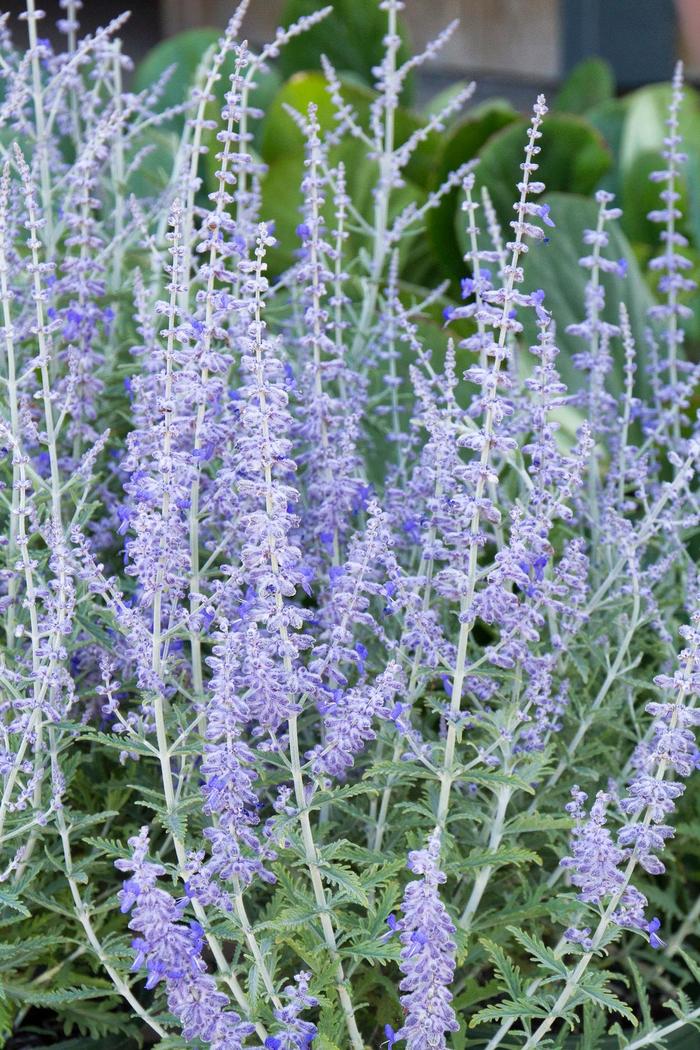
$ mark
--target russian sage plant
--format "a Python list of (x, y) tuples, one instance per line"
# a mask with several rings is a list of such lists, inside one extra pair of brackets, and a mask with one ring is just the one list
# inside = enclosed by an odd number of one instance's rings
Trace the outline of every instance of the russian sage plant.
[[(136, 94), (118, 36), (123, 17), (81, 39), (78, 0), (61, 0), (65, 50), (55, 52), (41, 33), (42, 12), (29, 0), (14, 44), (7, 14), (0, 21), (0, 267), (2, 394), (3, 622), (0, 838), (1, 1026), (6, 1036), (47, 1025), (47, 1015), (100, 1044), (236, 1049), (509, 1047), (654, 1047), (700, 1023), (697, 856), (700, 623), (697, 366), (683, 351), (693, 263), (686, 250), (680, 66), (675, 74), (663, 156), (651, 177), (660, 201), (649, 217), (659, 228), (643, 329), (632, 323), (624, 284), (642, 281), (634, 258), (616, 257), (618, 208), (607, 188), (597, 191), (594, 220), (571, 249), (587, 277), (573, 320), (549, 309), (548, 289), (531, 284), (529, 262), (561, 236), (540, 170), (547, 143), (547, 103), (538, 96), (513, 178), (513, 210), (505, 228), (475, 167), (467, 162), (420, 200), (406, 193), (407, 169), (422, 144), (470, 99), (469, 85), (413, 130), (398, 127), (398, 104), (407, 77), (449, 39), (451, 26), (423, 53), (400, 62), (399, 0), (383, 0), (384, 50), (366, 112), (350, 105), (342, 76), (322, 59), (335, 121), (329, 129), (314, 104), (288, 115), (306, 143), (295, 261), (270, 279), (275, 227), (261, 207), (266, 172), (255, 148), (255, 82), (291, 39), (326, 17), (329, 8), (313, 10), (256, 54), (243, 41), (244, 0), (181, 106), (159, 106), (169, 75)], [(422, 235), (426, 215), (459, 188), (465, 254), (459, 302), (449, 287), (417, 292), (405, 246)], [(375, 172), (368, 209), (357, 201), (352, 149), (369, 156)], [(578, 344), (572, 389), (561, 380), (557, 341), (563, 331)], [(183, 135), (165, 154), (173, 118), (185, 119)], [(444, 329), (425, 322), (444, 307)]]

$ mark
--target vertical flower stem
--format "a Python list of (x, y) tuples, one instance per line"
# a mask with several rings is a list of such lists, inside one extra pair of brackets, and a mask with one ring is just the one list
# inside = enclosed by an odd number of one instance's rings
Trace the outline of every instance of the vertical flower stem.
[(36, 125), (36, 140), (40, 174), (42, 209), (46, 223), (47, 237), (47, 254), (50, 259), (54, 251), (51, 178), (50, 174), (43, 90), (38, 50), (37, 15), (35, 0), (26, 0), (26, 16), (31, 57), (32, 83), (32, 96)]
[[(633, 851), (624, 870), (621, 883), (602, 914), (593, 936), (590, 950), (584, 953), (568, 979), (548, 1015), (527, 1039), (521, 1050), (531, 1050), (539, 1044), (562, 1014), (577, 988), (605, 935), (625, 891), (638, 864), (637, 852)], [(674, 729), (678, 722), (678, 712), (691, 687), (692, 669), (697, 656), (697, 642), (694, 643), (688, 654), (684, 669), (684, 674), (674, 702), (674, 709), (669, 722), (669, 731)], [(641, 826), (646, 830), (652, 823), (652, 808), (648, 805), (641, 816)], [(654, 777), (658, 781), (663, 780), (669, 763), (664, 759), (659, 762)]]
[[(10, 413), (10, 425), (15, 448), (19, 451), (20, 437), (19, 410), (16, 377), (16, 363), (10, 292), (8, 281), (7, 237), (8, 201), (10, 175), (9, 160), (4, 164), (0, 189), (0, 295), (2, 302), (7, 391)], [(18, 507), (20, 498), (19, 483), (19, 464), (15, 462), (16, 454), (13, 454), (11, 503), (6, 565), (11, 574), (8, 583), (8, 593), (9, 603), (6, 616), (6, 643), (8, 650), (13, 649), (15, 626), (18, 580), (14, 569), (17, 559), (17, 532), (19, 520)]]
[(395, 81), (400, 40), (398, 35), (397, 6), (395, 0), (387, 2), (388, 21), (384, 65), (384, 116), (382, 140), (377, 143), (379, 154), (379, 173), (375, 198), (372, 240), (373, 250), (368, 283), (364, 291), (362, 307), (352, 350), (353, 361), (365, 345), (370, 329), (389, 248), (387, 234), (394, 159), (395, 117), (398, 102), (395, 89)]
[[(112, 964), (98, 937), (91, 920), (89, 910), (82, 897), (78, 883), (73, 872), (73, 863), (70, 839), (70, 830), (66, 822), (63, 806), (59, 804), (55, 817), (64, 856), (65, 874), (73, 902), (75, 914), (84, 932), (87, 942), (111, 980), (116, 990), (134, 1012), (139, 1017), (161, 1038), (167, 1038), (167, 1032), (150, 1014), (135, 997), (129, 987)], [(55, 730), (52, 726), (48, 733), (52, 765), (58, 767), (58, 750)]]
[[(172, 441), (172, 399), (173, 365), (177, 303), (184, 254), (182, 244), (182, 209), (177, 201), (173, 211), (172, 257), (168, 326), (166, 338), (165, 365), (163, 460), (167, 466), (170, 457)], [(157, 688), (153, 700), (157, 747), (167, 813), (180, 875), (184, 876), (187, 859), (184, 844), (176, 829), (175, 815), (177, 803), (165, 715), (165, 700), (162, 689)], [(205, 930), (205, 935), (221, 976), (232, 992), (236, 1000), (247, 1016), (251, 1013), (249, 1000), (235, 975), (231, 970), (216, 936), (207, 929), (206, 912), (199, 902), (193, 901), (193, 909), (198, 920)], [(152, 605), (153, 618), (152, 633), (152, 669), (157, 678), (161, 677), (162, 605), (164, 569), (162, 563), (158, 570)], [(161, 517), (166, 520), (170, 511), (170, 489), (167, 477), (164, 481), (161, 509)], [(265, 1037), (263, 1025), (257, 1024), (256, 1028), (261, 1037)]]
[[(51, 358), (46, 329), (44, 307), (46, 294), (42, 286), (39, 250), (41, 243), (38, 234), (41, 225), (36, 209), (30, 172), (20, 148), (15, 143), (15, 162), (19, 171), (26, 197), (28, 238), (27, 243), (31, 253), (32, 293), (36, 317), (36, 334), (39, 352), (38, 359), (46, 436), (50, 468), (51, 516), (56, 528), (62, 530), (62, 513), (61, 486), (52, 402), (52, 391), (49, 369)], [(36, 812), (41, 808), (42, 788), (40, 769), (43, 759), (43, 720), (39, 711), (36, 720), (35, 729), (36, 733), (34, 745), (36, 782), (33, 797), (33, 807)], [(39, 831), (34, 827), (28, 840), (22, 863), (17, 870), (17, 878), (23, 873), (35, 847)], [(30, 27), (35, 23), (30, 19)], [(34, 5), (30, 0), (28, 7)]]
[[(517, 208), (516, 235), (511, 247), (511, 263), (506, 272), (501, 319), (498, 328), (498, 339), (492, 346), (492, 362), (488, 391), (489, 395), (483, 430), (483, 440), (473, 502), (474, 508), (470, 523), (470, 544), (465, 594), (460, 601), (460, 627), (448, 718), (448, 722), (437, 814), (437, 824), (442, 833), (445, 828), (452, 785), (455, 779), (454, 762), (468, 645), (475, 621), (473, 610), (478, 562), (477, 538), (480, 525), (480, 508), (484, 495), (494, 429), (494, 409), (499, 373), (507, 352), (508, 321), (518, 272), (518, 261), (523, 248), (523, 225), (530, 178), (542, 114), (538, 111), (531, 124)], [(538, 102), (541, 111), (545, 104), (541, 96)]]
[[(337, 992), (345, 1018), (353, 1050), (363, 1050), (364, 1044), (358, 1028), (351, 999), (347, 989), (345, 975), (338, 951), (336, 938), (322, 879), (307, 806), (298, 735), (298, 714), (292, 713), (288, 722), (290, 759), (296, 803), (298, 808), (305, 858), (320, 918), (325, 944), (335, 968)], [(256, 336), (255, 349), (257, 380), (262, 436), (266, 509), (268, 516), (273, 514), (272, 456), (270, 450), (270, 435), (266, 412), (262, 336), (263, 325), (262, 318), (261, 280), (266, 265), (263, 259), (264, 247), (259, 240), (256, 256), (258, 278), (255, 282), (254, 315)], [(289, 640), (286, 626), (278, 615), (280, 639), (282, 644), (284, 670), (291, 677), (293, 669), (289, 652)], [(278, 577), (280, 569), (273, 533), (268, 529), (270, 567), (273, 574)], [(279, 614), (283, 607), (282, 593), (277, 588), (275, 596), (276, 609)]]

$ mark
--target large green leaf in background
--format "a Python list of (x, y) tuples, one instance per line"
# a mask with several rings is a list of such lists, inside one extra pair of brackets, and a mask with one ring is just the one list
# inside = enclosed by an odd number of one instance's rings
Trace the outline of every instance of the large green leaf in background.
[(592, 108), (612, 98), (615, 93), (615, 84), (613, 72), (610, 64), (600, 57), (593, 56), (577, 64), (562, 85), (551, 108), (556, 111), (584, 115)]
[[(664, 163), (660, 156), (664, 138), (667, 133), (666, 123), (671, 95), (670, 84), (656, 84), (637, 90), (625, 100), (626, 114), (620, 138), (618, 160), (620, 192), (619, 204), (623, 209), (622, 227), (631, 240), (652, 244), (658, 243), (659, 229), (646, 218), (649, 209), (660, 207), (658, 194), (661, 187), (648, 184), (649, 171), (663, 167)], [(678, 180), (683, 197), (679, 205), (682, 211), (691, 218), (700, 211), (700, 182), (691, 163), (700, 149), (700, 95), (692, 88), (686, 86), (679, 119), (680, 130), (684, 140), (683, 149), (688, 153), (691, 164)], [(694, 231), (695, 242), (700, 244), (700, 229)]]
[[(134, 75), (134, 90), (139, 92), (153, 85), (169, 68), (174, 67), (163, 93), (159, 105), (160, 111), (183, 102), (194, 79), (196, 72), (208, 49), (215, 47), (220, 37), (220, 32), (214, 28), (199, 28), (184, 31), (159, 43), (151, 49), (138, 65)], [(179, 120), (180, 126), (184, 118)]]
[[(296, 73), (282, 85), (268, 105), (260, 142), (261, 154), (266, 163), (271, 164), (288, 155), (304, 152), (304, 136), (289, 113), (290, 108), (303, 116), (307, 114), (309, 104), (314, 103), (317, 108), (317, 116), (322, 132), (332, 131), (336, 126), (335, 111), (328, 92), (325, 76), (321, 72), (311, 71)], [(431, 186), (433, 182), (437, 157), (444, 141), (438, 132), (431, 132), (417, 147), (405, 170), (406, 177), (424, 188)], [(368, 133), (371, 107), (377, 93), (353, 79), (341, 78), (341, 90), (344, 101), (353, 107), (359, 124)], [(398, 147), (428, 122), (426, 117), (408, 109), (398, 108), (395, 114), (395, 143)]]
[[(320, 69), (320, 55), (326, 55), (339, 72), (351, 72), (360, 76), (368, 86), (373, 83), (372, 69), (380, 64), (384, 53), (383, 41), (387, 31), (387, 12), (380, 9), (380, 0), (332, 0), (332, 12), (319, 23), (290, 41), (281, 52), (279, 63), (282, 74), (286, 78), (301, 70)], [(324, 0), (287, 0), (281, 23), (285, 27), (325, 6)], [(400, 64), (409, 57), (406, 29), (400, 20), (398, 29), (403, 41), (397, 57)], [(410, 83), (401, 98), (405, 102), (410, 102)]]
[[(324, 133), (335, 128), (335, 111), (328, 94), (326, 80), (321, 72), (296, 73), (282, 86), (269, 106), (262, 130), (260, 149), (268, 170), (262, 184), (264, 216), (275, 219), (278, 245), (269, 255), (274, 273), (292, 262), (299, 241), (294, 231), (299, 222), (302, 199), (300, 184), (304, 169), (304, 137), (289, 112), (289, 108), (305, 116), (310, 103), (316, 103), (319, 123)], [(350, 140), (331, 151), (331, 162), (345, 161), (350, 193), (356, 208), (367, 218), (371, 216), (373, 186), (376, 182), (376, 164), (367, 155), (367, 145), (356, 140)], [(425, 198), (427, 188), (433, 183), (442, 137), (434, 131), (421, 143), (405, 170), (405, 186), (393, 194), (392, 214), (396, 214), (411, 201), (420, 204)], [(370, 108), (376, 93), (361, 85), (344, 79), (341, 86), (344, 99), (352, 105), (362, 128), (368, 130)], [(426, 123), (426, 118), (409, 110), (398, 109), (395, 120), (396, 142), (399, 146)], [(355, 259), (364, 241), (356, 232), (347, 246), (347, 260)], [(405, 258), (410, 242), (404, 242), (399, 248)], [(332, 212), (329, 201), (326, 221), (332, 226)]]
[(601, 134), (613, 157), (613, 163), (601, 180), (600, 187), (612, 192), (619, 198), (621, 191), (621, 179), (619, 167), (619, 153), (627, 112), (627, 100), (623, 98), (611, 98), (590, 109), (586, 114), (587, 121)]
[[(494, 99), (481, 104), (468, 112), (444, 139), (435, 172), (434, 185), (438, 187), (449, 174), (465, 162), (475, 157), (492, 135), (518, 119), (517, 113), (506, 100)], [(432, 248), (442, 272), (456, 282), (464, 275), (463, 253), (456, 236), (455, 215), (459, 213), (463, 191), (456, 189), (444, 197), (439, 206), (430, 212), (428, 218), (428, 230)]]
[[(612, 157), (601, 135), (585, 119), (567, 114), (550, 113), (542, 126), (542, 136), (538, 143), (541, 151), (537, 157), (539, 168), (536, 178), (545, 182), (548, 192), (562, 192), (589, 195), (596, 189), (600, 180), (612, 163)], [(509, 224), (513, 217), (513, 203), (517, 196), (516, 184), (519, 180), (526, 138), (527, 122), (523, 120), (511, 124), (490, 138), (479, 154), (480, 160), (477, 170), (477, 183), (488, 187), (500, 220), (506, 233), (510, 233)]]
[[(550, 205), (555, 228), (548, 230), (549, 243), (533, 243), (524, 259), (525, 278), (523, 291), (545, 290), (545, 305), (553, 314), (557, 325), (556, 342), (561, 351), (558, 363), (560, 373), (571, 390), (581, 388), (583, 377), (571, 362), (572, 355), (583, 350), (583, 341), (566, 333), (566, 326), (583, 320), (585, 309), (585, 287), (590, 273), (578, 265), (578, 259), (591, 251), (583, 245), (583, 230), (595, 228), (598, 208), (595, 201), (574, 194), (550, 193), (541, 199)], [(606, 291), (605, 320), (618, 324), (620, 301), (626, 302), (640, 361), (645, 353), (644, 334), (647, 323), (647, 311), (655, 300), (641, 273), (632, 248), (623, 233), (611, 224), (609, 246), (605, 251), (606, 257), (627, 260), (629, 274), (623, 279), (603, 274), (602, 281)], [(622, 390), (622, 350), (617, 346), (612, 349), (617, 363), (609, 379), (609, 387), (615, 394)], [(523, 310), (520, 318), (525, 326), (524, 338), (531, 345), (536, 341), (537, 331), (531, 311)], [(647, 382), (641, 363), (637, 373), (638, 388), (644, 392)], [(466, 237), (462, 231), (462, 243), (466, 251)]]
[[(571, 362), (571, 356), (583, 348), (582, 340), (566, 334), (566, 326), (583, 320), (585, 286), (590, 273), (577, 265), (578, 259), (591, 251), (583, 245), (583, 229), (595, 228), (598, 208), (594, 201), (570, 194), (550, 193), (544, 198), (551, 207), (551, 215), (556, 225), (550, 232), (550, 243), (533, 245), (525, 258), (525, 292), (543, 288), (546, 293), (545, 305), (553, 314), (557, 324), (556, 343), (562, 352), (557, 365), (570, 390), (580, 387), (582, 378)], [(605, 319), (613, 323), (618, 323), (620, 302), (626, 302), (637, 346), (639, 365), (637, 373), (638, 390), (643, 392), (648, 388), (648, 382), (642, 362), (645, 354), (644, 331), (647, 324), (647, 312), (654, 299), (641, 274), (633, 251), (625, 236), (615, 225), (611, 223), (609, 247), (605, 251), (606, 258), (627, 259), (628, 275), (623, 279), (603, 274), (602, 281), (606, 291)], [(622, 390), (622, 351), (617, 340), (613, 350), (617, 364), (609, 379), (609, 388), (616, 394)], [(533, 344), (536, 338), (536, 329), (528, 311), (522, 311), (526, 338)]]
[[(208, 51), (213, 53), (221, 37), (221, 31), (212, 26), (184, 31), (157, 44), (137, 66), (134, 77), (134, 89), (139, 92), (154, 84), (170, 66), (174, 68), (157, 107), (160, 112), (185, 101), (193, 85), (198, 70)], [(256, 108), (265, 109), (281, 84), (281, 78), (277, 68), (271, 67), (255, 76), (255, 87), (251, 93), (251, 102)], [(213, 88), (216, 99), (214, 107), (218, 113), (224, 106), (224, 96), (230, 86), (230, 77), (234, 70), (235, 57), (230, 53), (222, 64), (220, 77)], [(179, 131), (182, 127), (186, 117), (180, 116), (170, 121), (170, 126)]]
[[(295, 251), (301, 244), (295, 230), (302, 220), (301, 210), (303, 202), (301, 183), (305, 171), (303, 153), (297, 152), (280, 157), (270, 166), (262, 182), (262, 215), (274, 221), (276, 245), (268, 254), (271, 274), (279, 274), (295, 261)], [(374, 188), (377, 178), (377, 164), (368, 157), (365, 146), (356, 140), (347, 140), (330, 150), (330, 162), (334, 165), (341, 161), (345, 164), (347, 190), (355, 209), (367, 219), (371, 218)], [(392, 197), (390, 220), (411, 203), (423, 204), (426, 192), (408, 180)], [(355, 229), (351, 229), (345, 248), (346, 269), (354, 274), (361, 251), (366, 250), (366, 237)], [(329, 191), (323, 211), (327, 229), (332, 230), (334, 223), (334, 211), (332, 198)], [(410, 248), (410, 241), (404, 240), (398, 247), (402, 264)], [(355, 226), (353, 219), (348, 219), (348, 228)]]

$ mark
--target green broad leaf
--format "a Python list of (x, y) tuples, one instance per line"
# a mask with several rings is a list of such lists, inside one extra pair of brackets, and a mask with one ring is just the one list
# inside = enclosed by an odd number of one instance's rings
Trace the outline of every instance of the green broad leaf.
[(148, 146), (148, 152), (144, 154), (142, 162), (130, 172), (126, 182), (125, 192), (127, 196), (133, 194), (137, 197), (151, 197), (161, 193), (166, 189), (172, 177), (179, 140), (175, 133), (164, 128), (150, 129), (139, 140), (139, 146)]
[[(455, 170), (462, 164), (476, 157), (479, 151), (494, 134), (518, 119), (517, 113), (506, 100), (493, 99), (473, 108), (463, 118), (444, 138), (435, 173), (434, 186), (438, 186)], [(462, 190), (456, 188), (446, 195), (437, 207), (429, 213), (427, 224), (432, 251), (443, 273), (457, 283), (465, 274), (464, 253), (456, 234), (456, 223), (466, 224), (464, 214), (461, 210), (463, 195)]]
[[(142, 91), (154, 84), (171, 67), (175, 67), (157, 105), (160, 112), (182, 103), (187, 99), (198, 69), (208, 52), (212, 57), (221, 35), (219, 29), (205, 26), (197, 29), (187, 29), (155, 45), (136, 67), (133, 78), (134, 91)], [(216, 85), (222, 104), (224, 100), (224, 92), (228, 90), (229, 77), (234, 70), (230, 55), (225, 62), (221, 78)], [(184, 127), (185, 117), (173, 118), (173, 126), (179, 128)]]
[(490, 959), (494, 967), (500, 975), (509, 994), (511, 999), (516, 1000), (522, 997), (522, 982), (519, 968), (513, 964), (499, 945), (487, 938), (480, 938), (480, 942)]
[[(589, 252), (583, 245), (583, 230), (595, 228), (597, 212), (596, 202), (575, 195), (552, 193), (545, 196), (555, 228), (551, 230), (549, 243), (533, 245), (525, 260), (524, 291), (545, 290), (545, 305), (557, 318), (557, 344), (561, 352), (556, 364), (570, 391), (580, 388), (585, 377), (572, 365), (572, 356), (581, 350), (583, 341), (566, 333), (567, 326), (581, 321), (585, 315), (585, 288), (589, 273), (578, 265), (578, 259)], [(603, 318), (613, 324), (619, 323), (620, 302), (626, 302), (638, 353), (637, 396), (643, 396), (648, 390), (648, 375), (644, 366), (645, 336), (648, 309), (654, 304), (654, 298), (642, 276), (633, 251), (624, 235), (615, 225), (611, 224), (606, 257), (613, 259), (626, 259), (627, 275), (624, 279), (604, 274), (601, 281), (607, 295)], [(616, 366), (608, 377), (608, 390), (618, 396), (622, 390), (622, 351), (615, 340), (612, 350)], [(534, 321), (523, 310), (524, 337), (530, 345), (537, 339)]]
[(500, 867), (510, 864), (520, 865), (534, 863), (541, 866), (542, 861), (538, 854), (528, 849), (516, 847), (507, 847), (496, 851), (482, 850), (473, 851), (463, 858), (446, 866), (446, 870), (458, 874), (486, 867)]
[(590, 109), (586, 114), (586, 119), (601, 135), (615, 160), (615, 162), (601, 180), (600, 187), (612, 192), (619, 198), (621, 191), (621, 182), (619, 164), (620, 145), (627, 116), (627, 98), (611, 98)]
[[(282, 85), (270, 101), (261, 129), (260, 146), (262, 159), (269, 165), (285, 157), (304, 154), (304, 136), (290, 113), (289, 108), (305, 118), (310, 103), (314, 103), (317, 108), (316, 116), (323, 134), (333, 131), (337, 125), (334, 106), (329, 95), (325, 75), (315, 71), (297, 73)], [(405, 177), (426, 189), (433, 184), (437, 158), (442, 147), (443, 136), (434, 130), (418, 144), (404, 171)], [(352, 107), (359, 126), (369, 133), (371, 108), (377, 97), (376, 92), (343, 76), (341, 80), (341, 94), (345, 103)], [(398, 108), (394, 117), (395, 145), (400, 146), (427, 124), (427, 118), (410, 110)], [(357, 200), (353, 195), (353, 203), (357, 206)], [(366, 155), (367, 146), (362, 146)]]
[[(666, 123), (672, 93), (671, 84), (651, 84), (636, 91), (626, 98), (627, 117), (621, 142), (619, 163), (624, 174), (634, 167), (641, 155), (651, 151), (659, 154), (663, 148), (663, 140), (667, 133)], [(686, 84), (679, 112), (679, 129), (686, 142), (696, 137), (700, 116), (700, 93)]]
[(581, 995), (610, 1012), (618, 1013), (636, 1027), (638, 1023), (636, 1016), (627, 1004), (620, 1000), (618, 996), (609, 990), (607, 980), (589, 972), (578, 984), (578, 990)]
[(615, 93), (615, 82), (613, 70), (607, 61), (597, 56), (592, 56), (577, 64), (568, 75), (558, 93), (551, 110), (584, 116), (592, 108), (613, 98)]
[[(134, 90), (141, 91), (150, 88), (168, 68), (174, 69), (155, 108), (159, 113), (185, 102), (191, 95), (198, 73), (207, 75), (202, 63), (213, 59), (221, 39), (221, 30), (211, 27), (201, 27), (186, 30), (160, 42), (138, 63), (134, 77)], [(249, 96), (251, 106), (264, 111), (281, 84), (279, 69), (273, 66), (256, 72)], [(214, 83), (212, 92), (214, 99), (206, 108), (205, 117), (218, 119), (225, 104), (225, 95), (230, 87), (230, 78), (235, 70), (235, 55), (229, 52), (221, 63), (219, 79)], [(177, 114), (158, 126), (162, 131), (175, 131), (178, 142), (187, 114)], [(213, 132), (205, 131), (202, 140), (212, 156), (220, 148)], [(151, 154), (138, 178), (144, 178), (152, 163)], [(148, 143), (157, 138), (158, 129), (148, 128)], [(253, 120), (254, 137), (257, 143), (261, 121)]]
[[(316, 116), (323, 134), (336, 127), (335, 111), (328, 92), (325, 76), (319, 72), (300, 72), (293, 76), (282, 85), (270, 103), (265, 117), (261, 141), (261, 157), (270, 166), (282, 158), (304, 156), (304, 136), (288, 111), (287, 106), (305, 117), (312, 102), (317, 107)], [(372, 94), (362, 88), (342, 82), (343, 99), (361, 111), (361, 124), (366, 121)]]
[[(631, 239), (658, 245), (660, 227), (647, 219), (647, 211), (662, 206), (659, 201), (660, 184), (653, 185), (648, 182), (649, 171), (662, 169), (665, 163), (661, 157), (672, 87), (668, 84), (655, 84), (638, 90), (626, 99), (626, 115), (620, 140), (618, 165), (619, 169), (620, 205), (623, 209), (622, 227)], [(683, 148), (691, 159), (696, 157), (700, 144), (700, 93), (686, 85), (679, 113), (679, 129), (683, 139)], [(696, 177), (696, 167), (692, 165), (685, 171), (681, 170), (676, 187), (682, 195), (677, 207), (687, 216), (694, 214), (700, 202), (700, 185)], [(689, 222), (686, 217), (679, 225), (683, 228)], [(692, 231), (695, 238), (697, 231)]]
[[(459, 95), (463, 91), (471, 84), (471, 81), (465, 80), (460, 80), (451, 84), (431, 97), (428, 102), (423, 105), (420, 110), (421, 115), (428, 117), (437, 115), (447, 106), (452, 103)], [(458, 118), (452, 117), (453, 122)]]
[[(380, 0), (333, 0), (331, 12), (321, 22), (290, 40), (280, 53), (279, 64), (282, 74), (286, 78), (301, 70), (320, 69), (320, 55), (326, 55), (338, 72), (352, 72), (369, 86), (374, 80), (372, 69), (381, 63), (384, 53), (383, 40), (387, 32), (387, 12), (381, 10)], [(321, 0), (287, 0), (282, 16), (281, 25), (286, 27), (326, 6)], [(408, 58), (407, 35), (403, 22), (399, 19), (398, 30), (402, 40), (397, 59), (399, 65)], [(410, 100), (410, 84), (403, 94), (405, 102)]]
[(547, 948), (542, 940), (534, 935), (530, 935), (520, 928), (513, 926), (507, 926), (508, 930), (535, 961), (539, 962), (542, 967), (564, 980), (568, 979), (569, 971), (565, 963), (551, 949)]

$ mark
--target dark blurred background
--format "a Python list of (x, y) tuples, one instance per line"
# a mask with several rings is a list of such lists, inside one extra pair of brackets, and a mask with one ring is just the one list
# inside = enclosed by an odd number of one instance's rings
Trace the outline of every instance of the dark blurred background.
[[(438, 59), (427, 68), (419, 87), (419, 95), (426, 95), (457, 78), (478, 76), (481, 96), (502, 94), (516, 104), (531, 102), (533, 86), (547, 88), (557, 83), (581, 58), (595, 54), (606, 58), (614, 69), (619, 90), (624, 91), (650, 81), (668, 79), (675, 57), (685, 57), (691, 81), (700, 77), (700, 0), (457, 0), (407, 0), (403, 16), (409, 27), (414, 48), (420, 48), (453, 18), (460, 18), (460, 27)], [(150, 0), (134, 4), (130, 20), (123, 32), (126, 51), (138, 59), (161, 38), (195, 26), (223, 26), (235, 6), (233, 0)], [(245, 24), (247, 36), (254, 44), (269, 39), (279, 21), (285, 0), (252, 0)], [(104, 24), (127, 6), (126, 0), (86, 0), (80, 18), (85, 32)], [(59, 11), (57, 0), (47, 0), (42, 5), (48, 16), (44, 25), (49, 36)], [(2, 8), (18, 14), (24, 7), (23, 0), (6, 1)]]

